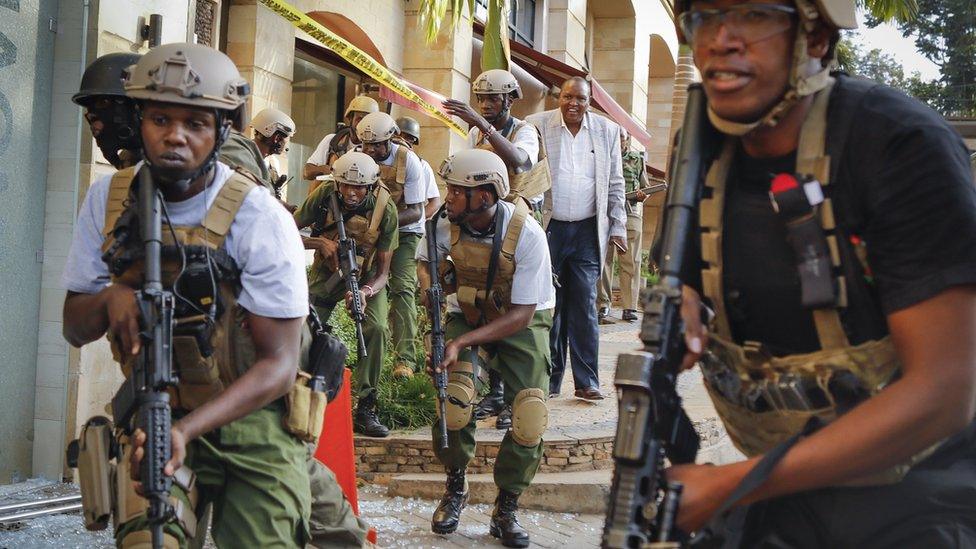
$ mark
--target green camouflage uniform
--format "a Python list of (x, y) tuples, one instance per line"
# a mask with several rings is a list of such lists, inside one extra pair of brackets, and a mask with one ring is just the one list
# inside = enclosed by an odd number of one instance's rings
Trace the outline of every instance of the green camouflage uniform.
[(227, 140), (220, 149), (219, 160), (232, 168), (240, 168), (258, 177), (262, 185), (271, 190), (270, 182), (271, 176), (268, 168), (257, 146), (253, 140), (249, 139), (239, 132), (232, 130), (229, 135)]
[[(389, 308), (386, 288), (382, 288), (367, 301), (365, 311), (366, 318), (362, 328), (367, 351), (367, 358), (358, 360), (353, 373), (354, 384), (359, 398), (375, 393), (386, 351), (386, 340), (388, 336), (388, 324)], [(329, 319), (336, 304), (344, 303), (346, 291), (345, 283), (340, 279), (330, 284), (333, 273), (323, 261), (317, 261), (312, 267), (309, 276), (309, 293), (316, 310), (323, 321)], [(294, 212), (294, 217), (299, 226), (307, 226), (324, 219), (322, 205), (327, 204), (329, 196), (334, 192), (334, 183), (325, 182), (310, 194), (303, 204)], [(394, 250), (398, 244), (398, 224), (396, 206), (389, 201), (379, 227), (379, 237), (375, 246), (376, 252)], [(367, 218), (371, 216), (375, 203), (375, 195), (368, 195), (361, 211)], [(374, 276), (377, 263), (374, 259), (372, 266), (359, 277), (361, 282), (368, 280)]]
[[(643, 225), (643, 204), (635, 201), (625, 200), (627, 238), (628, 252), (620, 255), (620, 284), (622, 309), (638, 310), (638, 296), (643, 284), (640, 272)], [(646, 175), (643, 154), (633, 151), (627, 151), (622, 158), (622, 165), (625, 184), (625, 193), (630, 193), (646, 185)], [(615, 246), (608, 246), (606, 262), (602, 271), (597, 301), (598, 307), (609, 307), (610, 301), (614, 256), (619, 253)]]

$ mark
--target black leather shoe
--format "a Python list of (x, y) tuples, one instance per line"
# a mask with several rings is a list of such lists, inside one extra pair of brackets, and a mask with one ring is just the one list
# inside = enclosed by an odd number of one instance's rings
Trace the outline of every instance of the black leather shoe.
[(441, 534), (449, 534), (454, 532), (458, 529), (460, 514), (466, 505), (468, 497), (468, 491), (466, 483), (464, 470), (448, 470), (445, 493), (434, 513), (431, 523), (431, 528), (434, 533)]
[(610, 308), (606, 306), (601, 306), (598, 310), (598, 319), (603, 319), (610, 315)]
[(518, 495), (504, 490), (499, 490), (490, 524), (490, 535), (500, 539), (504, 546), (520, 548), (528, 547), (530, 543), (528, 532), (519, 525), (515, 514), (518, 508)]
[(355, 433), (373, 437), (384, 438), (389, 435), (389, 429), (380, 423), (377, 416), (375, 408), (376, 404), (376, 396), (374, 393), (360, 398), (353, 421), (353, 429)]
[(506, 430), (512, 427), (512, 410), (511, 406), (505, 406), (502, 411), (498, 415), (496, 421), (495, 428), (499, 430)]
[(637, 321), (639, 317), (637, 311), (632, 309), (625, 309), (622, 314), (622, 320), (629, 322)]

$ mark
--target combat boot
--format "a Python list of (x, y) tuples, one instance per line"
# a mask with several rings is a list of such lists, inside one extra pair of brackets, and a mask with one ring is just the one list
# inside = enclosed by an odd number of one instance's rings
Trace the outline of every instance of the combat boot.
[(516, 547), (521, 548), (528, 547), (530, 543), (529, 534), (518, 522), (515, 514), (518, 508), (518, 499), (519, 495), (499, 488), (499, 493), (495, 503), (490, 525), (490, 534), (495, 537), (501, 539), (503, 545), (507, 547)]
[(504, 399), (504, 390), (501, 377), (495, 370), (489, 370), (489, 393), (483, 397), (475, 409), (474, 414), (476, 420), (480, 420), (499, 415), (505, 406)]
[(433, 515), (431, 523), (431, 528), (434, 533), (441, 534), (449, 534), (454, 532), (458, 529), (460, 515), (468, 500), (468, 488), (464, 469), (449, 469), (447, 473), (446, 488), (445, 493)]
[(498, 415), (496, 421), (495, 427), (499, 430), (506, 430), (512, 427), (512, 409), (511, 405), (506, 405), (503, 409)]
[(354, 418), (353, 425), (353, 429), (355, 433), (373, 437), (386, 438), (389, 434), (389, 429), (380, 423), (377, 416), (375, 407), (377, 398), (375, 392), (360, 398)]

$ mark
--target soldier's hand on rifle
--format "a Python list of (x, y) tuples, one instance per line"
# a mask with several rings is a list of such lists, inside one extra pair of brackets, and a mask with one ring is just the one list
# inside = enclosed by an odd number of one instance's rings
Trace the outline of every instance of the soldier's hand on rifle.
[(699, 530), (709, 522), (725, 500), (734, 490), (739, 482), (755, 463), (751, 460), (727, 465), (717, 466), (710, 464), (688, 464), (671, 466), (665, 472), (667, 480), (681, 482), (683, 486), (677, 521), (678, 527), (684, 532), (694, 532)]
[(450, 371), (457, 362), (462, 346), (457, 343), (456, 340), (450, 340), (445, 344), (444, 358), (438, 368), (436, 368), (436, 373), (440, 373), (442, 371)]
[(682, 295), (681, 314), (684, 325), (684, 335), (687, 351), (682, 363), (682, 371), (692, 368), (700, 358), (708, 339), (708, 329), (702, 321), (702, 303), (699, 294), (693, 289), (688, 286), (682, 286)]
[(638, 202), (642, 202), (646, 200), (647, 196), (644, 192), (639, 189), (635, 191), (635, 200)]
[(118, 283), (109, 286), (102, 291), (108, 320), (108, 327), (121, 347), (123, 354), (137, 355), (141, 349), (140, 327), (139, 323), (140, 313), (136, 296), (136, 290), (124, 284)]
[[(171, 458), (164, 468), (164, 475), (171, 476), (181, 467), (186, 456), (186, 437), (178, 426), (174, 424), (171, 429)], [(142, 496), (142, 486), (139, 482), (140, 464), (145, 452), (146, 434), (140, 429), (136, 429), (130, 441), (132, 445), (132, 451), (130, 455), (130, 479), (136, 482), (135, 489)]]
[[(368, 286), (363, 285), (359, 290), (360, 297), (361, 303), (366, 304), (368, 298), (373, 296), (372, 289)], [(353, 295), (351, 291), (347, 291), (345, 295), (345, 302), (347, 310), (350, 314), (354, 311), (352, 309), (353, 303)]]
[(461, 101), (449, 99), (442, 104), (446, 112), (451, 115), (456, 116), (471, 126), (481, 129), (485, 128), (490, 125), (483, 117), (469, 105)]
[(303, 242), (306, 248), (315, 250), (317, 256), (321, 257), (333, 272), (338, 270), (338, 243), (331, 239), (323, 237), (303, 237)]

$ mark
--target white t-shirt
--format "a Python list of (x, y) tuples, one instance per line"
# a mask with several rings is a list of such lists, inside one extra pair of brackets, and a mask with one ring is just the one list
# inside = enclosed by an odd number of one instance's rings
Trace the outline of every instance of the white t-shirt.
[[(530, 165), (537, 163), (540, 148), (537, 129), (530, 123), (526, 123), (516, 132), (513, 144), (527, 154), (530, 161)], [(476, 127), (472, 127), (469, 131), (468, 137), (469, 145), (473, 148), (477, 146), (482, 136), (480, 129)], [(513, 124), (513, 129), (521, 123), (522, 121), (512, 116)]]
[[(404, 184), (403, 202), (408, 205), (421, 204), (426, 202), (427, 196), (426, 177), (419, 157), (413, 151), (407, 150), (406, 177)], [(423, 234), (423, 214), (421, 219), (413, 223), (400, 227), (400, 232)], [(394, 165), (399, 144), (391, 142), (390, 152), (389, 156), (377, 164), (389, 166)]]
[[(515, 269), (512, 284), (511, 303), (518, 305), (535, 304), (537, 311), (555, 308), (555, 289), (552, 282), (552, 270), (548, 243), (544, 231), (535, 219), (531, 215), (526, 218), (517, 244), (514, 257)], [(437, 221), (437, 246), (440, 260), (450, 252), (450, 221), (444, 216)], [(507, 231), (515, 206), (505, 201), (497, 203), (503, 210), (502, 232)], [(418, 245), (417, 260), (427, 261), (428, 257), (426, 235)], [(446, 300), (449, 312), (461, 312), (455, 294), (450, 294)], [(476, 239), (462, 231), (460, 238), (464, 240), (475, 240), (491, 245), (492, 238)]]
[(328, 157), (328, 152), (331, 142), (336, 133), (332, 133), (325, 136), (320, 142), (316, 148), (306, 161), (307, 164), (326, 165)]
[(421, 158), (421, 162), (424, 170), (425, 178), (425, 199), (428, 200), (435, 198), (440, 198), (440, 191), (437, 185), (436, 178), (433, 170), (429, 163), (425, 160)]
[[(305, 252), (294, 220), (263, 186), (249, 191), (231, 226), (223, 246), (241, 271), (242, 290), (238, 300), (239, 304), (251, 313), (272, 318), (299, 318), (308, 315), (308, 290), (305, 269)], [(97, 179), (89, 189), (78, 216), (62, 278), (62, 285), (66, 290), (94, 295), (110, 283), (108, 267), (101, 259), (106, 205), (111, 179), (110, 175)], [(232, 172), (225, 164), (218, 163), (215, 179), (207, 190), (181, 202), (165, 202), (165, 211), (173, 225), (196, 226), (201, 224), (209, 207)], [(167, 230), (164, 215), (163, 230)]]

